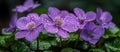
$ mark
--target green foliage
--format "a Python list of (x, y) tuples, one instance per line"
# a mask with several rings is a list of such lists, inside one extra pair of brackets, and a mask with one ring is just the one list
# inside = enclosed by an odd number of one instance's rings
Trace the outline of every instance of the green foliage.
[(80, 52), (80, 51), (75, 49), (69, 48), (65, 48), (60, 51), (62, 52)]
[(19, 42), (21, 41), (17, 42), (13, 42), (15, 43), (11, 46), (13, 52), (30, 52), (30, 50), (28, 46), (23, 42)]
[(109, 39), (111, 40), (109, 41), (106, 43), (105, 42), (105, 46), (108, 52), (119, 52), (120, 50), (120, 37), (116, 37), (118, 38), (113, 38), (115, 39), (111, 38), (114, 40)]
[(90, 49), (89, 52), (106, 52), (104, 50), (97, 48), (93, 49)]

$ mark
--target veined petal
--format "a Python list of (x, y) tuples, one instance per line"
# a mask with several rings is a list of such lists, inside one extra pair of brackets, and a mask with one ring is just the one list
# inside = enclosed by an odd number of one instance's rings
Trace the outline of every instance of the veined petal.
[(72, 14), (70, 14), (66, 16), (63, 21), (63, 24), (61, 25), (62, 29), (63, 29), (69, 32), (74, 32), (78, 30), (78, 26), (79, 24), (76, 18), (77, 17)]
[(92, 39), (88, 41), (92, 44), (96, 44), (99, 40), (100, 39)]
[(101, 20), (100, 19), (101, 16), (103, 12), (101, 8), (97, 8), (97, 11), (96, 20), (98, 24), (102, 24)]
[(83, 10), (79, 8), (75, 8), (74, 11), (74, 12), (78, 18), (85, 18), (85, 14), (84, 10)]
[(47, 14), (41, 14), (40, 18), (43, 24), (49, 24), (47, 25), (51, 24), (49, 25), (54, 25), (53, 21), (51, 21), (53, 20), (49, 18)]
[(28, 31), (20, 31), (15, 34), (15, 38), (23, 38), (30, 32)]
[(57, 33), (58, 31), (58, 27), (54, 26), (56, 25), (51, 25), (45, 24), (44, 27), (45, 28), (47, 32), (53, 33)]
[(17, 28), (18, 28), (22, 30), (30, 29), (26, 26), (30, 21), (30, 19), (26, 17), (21, 17), (21, 18), (17, 20), (16, 24)]
[(28, 7), (26, 6), (32, 6), (34, 4), (33, 0), (27, 0), (24, 2), (24, 6)]
[(17, 13), (16, 13), (12, 15), (11, 21), (9, 26), (12, 28), (15, 28), (16, 27), (17, 17)]
[(89, 12), (87, 12), (86, 15), (86, 19), (84, 20), (88, 21), (92, 21), (95, 20), (96, 16), (96, 13), (95, 13), (91, 11)]
[(103, 23), (106, 23), (111, 21), (112, 19), (112, 17), (110, 13), (108, 12), (103, 12), (103, 13), (100, 18), (100, 21), (101, 19)]
[(96, 26), (96, 27), (93, 31), (93, 37), (94, 35), (93, 39), (99, 39), (104, 35), (105, 29), (100, 26)]
[(50, 18), (54, 19), (60, 12), (60, 10), (54, 7), (49, 7), (48, 10), (48, 14), (50, 17)]
[(88, 31), (85, 29), (83, 29), (80, 34), (80, 37), (86, 41), (89, 41), (90, 37), (89, 38)]
[(69, 35), (67, 31), (60, 29), (59, 28), (58, 35), (62, 38), (69, 38)]
[(41, 25), (36, 28), (32, 30), (27, 34), (25, 38), (27, 39), (25, 40), (31, 41), (36, 40), (34, 39), (38, 39), (36, 38), (40, 35), (39, 34), (43, 29), (43, 25)]
[(16, 11), (22, 13), (27, 10), (28, 10), (28, 8), (21, 5), (18, 6), (14, 9), (11, 11)]
[(27, 18), (30, 18), (31, 21), (35, 22), (36, 27), (37, 26), (41, 24), (42, 22), (40, 19), (39, 15), (36, 13), (31, 13), (27, 15)]

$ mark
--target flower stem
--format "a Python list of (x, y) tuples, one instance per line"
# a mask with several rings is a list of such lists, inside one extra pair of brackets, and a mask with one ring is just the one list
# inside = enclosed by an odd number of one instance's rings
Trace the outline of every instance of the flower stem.
[(36, 52), (39, 52), (39, 38), (37, 38), (37, 48)]
[(60, 47), (62, 47), (62, 38), (60, 37), (59, 36), (60, 40)]
[(80, 35), (78, 33), (78, 37), (74, 45), (74, 47), (76, 47), (79, 41), (80, 37)]

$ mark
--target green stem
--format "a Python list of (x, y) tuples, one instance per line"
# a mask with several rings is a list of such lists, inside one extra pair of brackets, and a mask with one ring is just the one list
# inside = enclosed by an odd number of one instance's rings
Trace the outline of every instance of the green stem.
[(37, 51), (35, 52), (39, 52), (39, 38), (37, 38)]
[(60, 47), (62, 47), (62, 38), (60, 36)]
[(78, 33), (78, 37), (74, 45), (74, 47), (76, 47), (79, 41), (80, 37), (80, 35)]

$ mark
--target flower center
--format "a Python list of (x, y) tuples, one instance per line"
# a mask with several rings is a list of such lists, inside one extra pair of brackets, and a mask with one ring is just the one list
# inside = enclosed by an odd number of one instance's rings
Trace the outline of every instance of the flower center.
[(92, 32), (88, 32), (89, 36), (92, 38), (93, 37), (93, 33)]
[(80, 18), (80, 24), (83, 24), (84, 22), (84, 18)]
[(31, 29), (35, 28), (35, 23), (33, 22), (31, 22), (27, 24), (27, 26), (30, 30)]
[(58, 25), (61, 25), (62, 23), (60, 19), (58, 19), (54, 22)]

